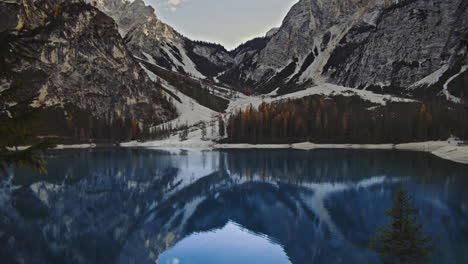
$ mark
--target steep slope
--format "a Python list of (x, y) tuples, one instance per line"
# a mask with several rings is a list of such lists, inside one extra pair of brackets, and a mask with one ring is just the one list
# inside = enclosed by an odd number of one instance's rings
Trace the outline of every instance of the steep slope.
[(247, 75), (249, 74), (245, 68), (252, 65), (252, 60), (257, 56), (260, 51), (264, 49), (270, 39), (272, 35), (267, 36), (255, 38), (244, 43), (239, 46), (235, 49), (230, 52), (230, 54), (233, 58), (235, 63), (234, 66), (221, 73), (218, 78), (221, 82), (226, 83), (235, 87), (240, 90), (245, 91), (254, 87), (255, 87), (255, 82), (248, 79)]
[[(95, 3), (98, 8), (113, 18), (118, 24), (120, 32), (125, 39), (127, 46), (134, 56), (151, 61), (164, 68), (198, 78), (209, 78), (214, 77), (226, 68), (231, 66), (233, 62), (227, 51), (222, 46), (214, 44), (193, 41), (181, 35), (171, 27), (158, 19), (153, 8), (147, 5), (141, 0), (136, 0), (132, 2), (128, 0), (100, 0)], [(94, 2), (91, 0), (86, 0), (89, 2)]]
[[(336, 24), (347, 22), (355, 11), (365, 6), (368, 1), (352, 0), (354, 1), (338, 1), (302, 0), (293, 6), (284, 20), (282, 25), (263, 48), (254, 55), (236, 65), (230, 72), (237, 72), (242, 77), (238, 78), (243, 81), (246, 86), (254, 86), (265, 92), (270, 92), (277, 88), (286, 84), (295, 75), (300, 76), (319, 54), (320, 43), (322, 39), (320, 35), (324, 34), (325, 30)], [(222, 79), (228, 82), (231, 77)]]
[[(363, 20), (355, 24), (340, 41), (324, 68), (324, 72), (335, 82), (348, 86), (365, 88), (385, 93), (402, 93), (426, 95), (434, 95), (443, 89), (442, 85), (452, 76), (460, 72), (462, 66), (468, 64), (467, 56), (468, 22), (468, 5), (467, 1), (451, 0), (432, 0), (430, 1), (402, 1), (395, 5), (390, 6), (374, 12), (372, 21)], [(433, 82), (427, 80), (414, 84), (434, 72), (441, 75), (441, 83), (437, 84), (437, 79)]]
[(279, 95), (307, 88), (317, 83), (332, 83), (348, 87), (371, 90), (380, 93), (422, 97), (442, 95), (457, 103), (468, 92), (466, 83), (467, 47), (467, 2), (460, 0), (426, 0), (375, 0), (371, 1), (357, 0), (301, 0), (291, 8), (280, 28), (271, 29), (265, 36), (251, 40), (228, 52), (220, 45), (191, 41), (157, 18), (152, 7), (147, 5), (141, 0), (98, 0), (96, 6), (115, 19), (130, 51), (135, 56), (170, 70), (201, 79), (208, 78), (231, 86), (247, 93), (269, 93), (275, 90)]
[(279, 30), (271, 36), (266, 45), (251, 56), (242, 58), (219, 79), (238, 87), (254, 87), (258, 92), (267, 93), (277, 89), (280, 94), (304, 88), (314, 83), (330, 82), (348, 87), (363, 88), (383, 93), (401, 94), (412, 96), (432, 96), (443, 93), (449, 98), (460, 97), (468, 92), (465, 79), (467, 60), (467, 20), (468, 14), (466, 1), (454, 0), (443, 1), (439, 0), (422, 1), (418, 0), (394, 1), (343, 1), (301, 0), (290, 10)]
[[(23, 81), (22, 88), (14, 94), (14, 100), (19, 101), (38, 93), (34, 106), (44, 106), (63, 110), (65, 119), (72, 124), (77, 117), (74, 112), (83, 112), (91, 118), (98, 118), (108, 125), (116, 120), (133, 119), (141, 123), (156, 124), (168, 119), (174, 118), (173, 108), (163, 97), (160, 89), (150, 80), (131, 55), (117, 31), (117, 27), (112, 19), (97, 9), (83, 2), (45, 0), (35, 1), (26, 0), (18, 1), (0, 2), (1, 10), (10, 10), (1, 15), (8, 23), (2, 24), (1, 30), (12, 28), (35, 29), (36, 33), (32, 38), (34, 59), (21, 61), (14, 70), (18, 73), (18, 79)], [(4, 84), (5, 90), (11, 86), (12, 82)]]

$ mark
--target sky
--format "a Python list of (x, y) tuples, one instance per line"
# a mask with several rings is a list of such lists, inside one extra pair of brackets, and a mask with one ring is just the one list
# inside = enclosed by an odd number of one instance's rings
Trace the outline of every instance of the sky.
[(146, 3), (152, 5), (156, 10), (156, 15), (164, 22), (176, 29), (177, 31), (193, 40), (200, 40), (222, 44), (229, 50), (250, 39), (264, 35), (269, 29), (280, 26), (282, 21), (293, 4), (299, 0), (145, 0)]

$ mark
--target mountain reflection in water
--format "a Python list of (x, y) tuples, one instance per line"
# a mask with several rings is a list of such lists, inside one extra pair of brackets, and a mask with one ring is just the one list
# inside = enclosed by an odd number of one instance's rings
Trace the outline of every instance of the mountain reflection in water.
[(235, 261), (245, 263), (366, 263), (377, 260), (375, 254), (367, 249), (368, 237), (387, 221), (383, 211), (391, 205), (393, 191), (400, 186), (407, 188), (414, 199), (420, 219), (426, 222), (425, 231), (437, 237), (437, 250), (432, 259), (432, 263), (459, 263), (468, 258), (468, 195), (465, 190), (468, 182), (468, 167), (440, 159), (426, 153), (368, 150), (317, 150), (311, 151), (289, 150), (162, 151), (158, 150), (113, 148), (109, 149), (52, 151), (48, 154), (48, 175), (39, 175), (27, 169), (14, 169), (10, 180), (0, 184), (0, 258), (8, 263), (153, 263), (213, 263)]

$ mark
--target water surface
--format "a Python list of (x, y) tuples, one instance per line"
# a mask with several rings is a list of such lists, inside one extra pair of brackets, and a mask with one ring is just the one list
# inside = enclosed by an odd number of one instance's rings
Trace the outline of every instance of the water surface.
[(27, 169), (14, 169), (10, 180), (0, 182), (0, 258), (8, 263), (153, 263), (163, 264), (258, 263), (365, 263), (378, 260), (376, 255), (367, 248), (369, 237), (388, 220), (383, 211), (390, 207), (394, 191), (403, 186), (408, 190), (418, 208), (418, 217), (426, 223), (424, 231), (437, 237), (437, 250), (431, 258), (431, 263), (463, 263), (468, 260), (468, 197), (468, 166), (443, 160), (426, 153), (372, 150), (240, 150), (202, 151), (130, 149), (113, 148), (109, 149), (52, 151), (47, 155), (49, 175), (39, 175)]

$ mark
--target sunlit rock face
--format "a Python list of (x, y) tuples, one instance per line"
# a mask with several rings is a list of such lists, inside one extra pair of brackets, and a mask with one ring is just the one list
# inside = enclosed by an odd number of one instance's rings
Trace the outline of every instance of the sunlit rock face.
[(146, 22), (150, 19), (158, 20), (154, 14), (154, 9), (150, 6), (146, 6), (142, 0), (137, 0), (132, 2), (124, 0), (99, 0), (97, 1), (88, 1), (107, 14), (112, 17), (119, 26), (119, 31), (123, 38), (130, 29), (140, 24), (144, 24)]
[(32, 47), (34, 60), (25, 60), (18, 64), (14, 70), (20, 73), (20, 78), (23, 82), (23, 88), (18, 91), (15, 98), (19, 100), (38, 94), (34, 105), (58, 106), (71, 105), (96, 116), (112, 118), (123, 117), (154, 122), (169, 118), (173, 115), (169, 112), (168, 103), (163, 100), (160, 90), (151, 82), (129, 52), (117, 30), (117, 26), (113, 19), (90, 5), (77, 1), (65, 1), (39, 0), (36, 1), (2, 2), (0, 10), (11, 10), (3, 16), (10, 28), (34, 29)]

